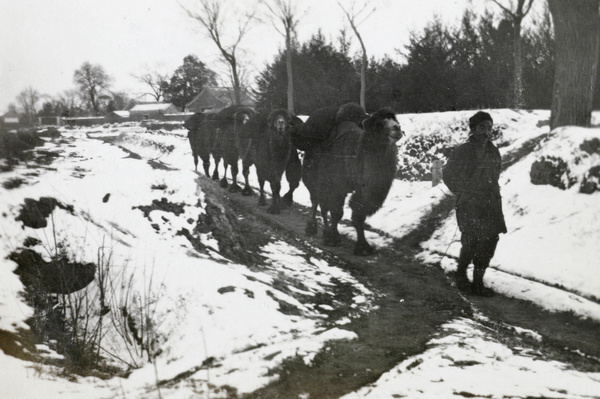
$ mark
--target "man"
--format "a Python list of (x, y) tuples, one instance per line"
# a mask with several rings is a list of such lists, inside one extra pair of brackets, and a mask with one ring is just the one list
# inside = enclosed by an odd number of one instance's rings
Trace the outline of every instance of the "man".
[[(468, 141), (455, 149), (443, 170), (443, 181), (456, 196), (456, 213), (458, 226), (462, 234), (461, 239), (462, 244), (455, 277), (457, 287), (464, 292), (469, 289), (473, 294), (481, 296), (492, 296), (493, 292), (484, 286), (483, 277), (497, 246), (499, 234), (507, 232), (503, 214), (500, 192), (498, 181), (501, 169), (501, 158), (498, 148), (490, 141), (493, 121), (489, 113), (479, 111), (469, 119), (470, 131)], [(469, 284), (467, 269), (472, 261), (474, 266), (473, 282)]]

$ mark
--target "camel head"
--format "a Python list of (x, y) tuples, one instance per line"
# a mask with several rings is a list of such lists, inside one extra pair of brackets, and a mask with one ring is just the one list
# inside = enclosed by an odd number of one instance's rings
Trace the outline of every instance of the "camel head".
[(245, 125), (250, 119), (254, 112), (248, 108), (242, 108), (236, 112), (234, 116), (234, 118), (237, 124), (241, 125)]
[(270, 129), (282, 135), (286, 134), (290, 125), (291, 120), (290, 115), (286, 110), (282, 109), (276, 109), (269, 114), (268, 121), (268, 125)]
[(363, 127), (367, 133), (381, 137), (383, 136), (388, 138), (391, 143), (395, 143), (404, 136), (399, 123), (396, 118), (394, 112), (389, 108), (384, 108), (377, 111), (363, 121)]

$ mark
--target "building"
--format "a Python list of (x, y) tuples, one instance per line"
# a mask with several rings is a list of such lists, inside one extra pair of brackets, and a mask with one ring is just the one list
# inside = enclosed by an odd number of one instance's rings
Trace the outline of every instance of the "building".
[(103, 116), (92, 116), (90, 117), (65, 117), (61, 118), (63, 124), (67, 126), (88, 126), (101, 125), (107, 122)]
[(109, 113), (104, 117), (107, 123), (116, 123), (125, 122), (130, 120), (130, 112), (128, 111), (113, 111)]
[(19, 115), (14, 108), (10, 108), (8, 112), (0, 116), (0, 129), (5, 130), (11, 130), (16, 129), (20, 127), (20, 120)]
[(146, 104), (138, 104), (129, 110), (129, 116), (130, 120), (134, 121), (138, 121), (150, 119), (155, 119), (160, 120), (164, 119), (164, 114), (169, 114), (178, 113), (179, 111), (176, 106), (170, 103), (148, 103)]
[(38, 119), (38, 125), (43, 126), (60, 126), (62, 123), (62, 118), (59, 116), (39, 116)]
[[(234, 94), (232, 88), (220, 87), (205, 87), (195, 98), (186, 105), (186, 110), (189, 112), (217, 112), (224, 108), (225, 108), (234, 104)], [(254, 108), (256, 104), (255, 99), (246, 91), (242, 91), (242, 105)]]

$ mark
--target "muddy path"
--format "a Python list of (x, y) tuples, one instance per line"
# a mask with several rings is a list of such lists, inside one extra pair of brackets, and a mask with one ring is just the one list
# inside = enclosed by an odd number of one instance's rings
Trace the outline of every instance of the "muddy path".
[[(246, 197), (238, 193), (230, 193), (202, 175), (196, 180), (204, 191), (222, 196), (223, 202), (243, 221), (244, 235), (267, 233), (297, 245), (305, 244), (319, 249), (332, 258), (331, 262), (347, 270), (362, 283), (383, 294), (376, 299), (378, 309), (343, 326), (357, 334), (358, 339), (334, 342), (318, 354), (309, 367), (300, 359), (289, 360), (272, 372), (281, 378), (244, 398), (289, 398), (304, 394), (317, 398), (337, 398), (375, 381), (385, 372), (404, 360), (424, 351), (427, 343), (443, 324), (459, 317), (474, 318), (495, 330), (502, 340), (532, 347), (549, 359), (564, 361), (577, 369), (600, 371), (600, 325), (566, 313), (549, 313), (528, 302), (498, 295), (492, 298), (479, 298), (460, 294), (440, 267), (425, 264), (414, 258), (420, 251), (419, 243), (430, 236), (453, 204), (452, 199), (443, 200), (415, 231), (386, 248), (381, 248), (375, 256), (357, 257), (352, 254), (354, 242), (344, 237), (341, 247), (327, 247), (322, 245), (321, 236), (307, 237), (304, 230), (309, 209), (297, 204), (277, 215), (268, 214), (265, 207), (257, 207), (257, 195)], [(512, 326), (536, 331), (542, 336), (541, 340), (518, 334)]]

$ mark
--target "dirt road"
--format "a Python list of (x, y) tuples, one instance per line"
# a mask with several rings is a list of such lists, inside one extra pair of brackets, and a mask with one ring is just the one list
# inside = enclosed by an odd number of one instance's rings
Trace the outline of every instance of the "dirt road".
[[(245, 197), (238, 193), (230, 193), (205, 177), (200, 175), (198, 182), (204, 192), (220, 197), (228, 210), (236, 215), (239, 225), (248, 242), (261, 242), (268, 236), (273, 236), (297, 246), (306, 246), (307, 251), (318, 247), (336, 264), (351, 272), (360, 282), (383, 294), (377, 298), (377, 309), (343, 327), (356, 333), (359, 339), (334, 343), (318, 354), (312, 365), (307, 366), (299, 359), (293, 359), (283, 364), (277, 374), (281, 376), (277, 381), (250, 395), (246, 398), (288, 398), (307, 393), (314, 398), (337, 398), (376, 380), (385, 372), (404, 360), (425, 350), (425, 346), (442, 324), (458, 317), (476, 318), (493, 329), (508, 346), (515, 341), (538, 351), (546, 358), (565, 362), (580, 370), (600, 371), (600, 324), (582, 320), (569, 313), (550, 313), (528, 302), (497, 295), (492, 298), (466, 296), (458, 292), (440, 267), (433, 267), (420, 262), (414, 257), (420, 252), (419, 243), (430, 236), (439, 222), (453, 206), (450, 200), (443, 201), (416, 230), (370, 257), (356, 257), (352, 253), (354, 243), (344, 237), (342, 246), (333, 248), (322, 246), (321, 237), (307, 237), (304, 232), (308, 209), (297, 204), (278, 215), (267, 214), (265, 207), (257, 207), (257, 196)], [(538, 340), (516, 332), (513, 326), (536, 331), (543, 339)]]

